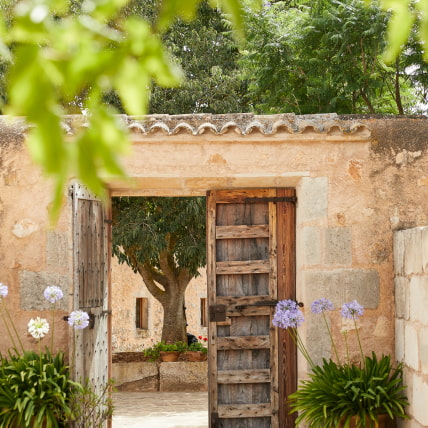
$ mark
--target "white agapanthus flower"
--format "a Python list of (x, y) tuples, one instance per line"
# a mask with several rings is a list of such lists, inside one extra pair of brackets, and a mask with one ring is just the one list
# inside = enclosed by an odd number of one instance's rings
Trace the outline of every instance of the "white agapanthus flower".
[(44, 294), (45, 299), (49, 301), (49, 302), (53, 304), (62, 299), (63, 297), (63, 293), (60, 287), (53, 285), (54, 286), (49, 286), (45, 289)]
[(8, 295), (8, 286), (2, 283), (0, 283), (0, 300)]
[(44, 337), (49, 331), (49, 324), (46, 319), (38, 317), (34, 318), (36, 319), (31, 319), (28, 324), (28, 330), (32, 337), (36, 339), (40, 339)]
[(79, 310), (76, 310), (71, 313), (68, 319), (68, 324), (73, 327), (77, 330), (86, 328), (89, 324), (89, 318), (90, 318), (87, 312)]

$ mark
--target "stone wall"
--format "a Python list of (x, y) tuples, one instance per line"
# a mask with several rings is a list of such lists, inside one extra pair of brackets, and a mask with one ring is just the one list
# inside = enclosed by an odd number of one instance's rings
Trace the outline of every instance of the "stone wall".
[(415, 428), (428, 427), (428, 307), (428, 227), (419, 227), (412, 229), (397, 231), (394, 236), (395, 286), (396, 326), (395, 337), (396, 359), (405, 363), (405, 383), (407, 387), (407, 393), (410, 403), (407, 413), (411, 416), (412, 420), (400, 422), (400, 428)]
[[(27, 333), (27, 325), (30, 319), (39, 316), (48, 320), (52, 327), (52, 313), (50, 305), (43, 297), (43, 292), (46, 287), (52, 285), (59, 285), (64, 293), (64, 298), (56, 307), (55, 318), (55, 333), (53, 343), (54, 351), (61, 350), (68, 352), (69, 331), (68, 324), (62, 319), (72, 307), (73, 279), (72, 219), (70, 202), (67, 198), (68, 189), (64, 188), (64, 208), (54, 228), (50, 225), (49, 208), (53, 191), (50, 184), (43, 176), (39, 167), (34, 164), (27, 151), (24, 140), (25, 128), (21, 121), (14, 123), (0, 117), (0, 282), (9, 286), (9, 294), (4, 300), (11, 314), (18, 332), (25, 348), (38, 349), (38, 342)], [(12, 344), (0, 319), (0, 330), (2, 334), (0, 341), (0, 352), (4, 354)], [(41, 343), (42, 347), (50, 345), (51, 334)]]
[(187, 392), (208, 390), (208, 362), (193, 362), (179, 361), (177, 362), (129, 362), (113, 363), (112, 368), (112, 377), (115, 382), (115, 387), (120, 391), (160, 391), (167, 392), (178, 391)]

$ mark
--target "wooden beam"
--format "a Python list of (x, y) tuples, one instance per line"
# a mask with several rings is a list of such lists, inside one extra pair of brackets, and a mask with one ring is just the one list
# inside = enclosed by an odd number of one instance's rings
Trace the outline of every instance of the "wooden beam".
[(249, 260), (247, 261), (234, 261), (216, 262), (216, 274), (241, 274), (264, 273), (270, 273), (270, 267), (269, 260)]
[(216, 226), (216, 239), (231, 239), (254, 238), (269, 238), (269, 225), (236, 225), (234, 226)]
[(221, 418), (239, 418), (262, 417), (272, 417), (272, 411), (270, 403), (263, 403), (261, 404), (246, 404), (224, 405), (218, 405), (218, 416)]
[(217, 349), (221, 350), (258, 349), (270, 349), (270, 343), (269, 336), (230, 336), (228, 337), (217, 337)]
[(260, 369), (258, 370), (230, 370), (218, 371), (218, 383), (224, 384), (233, 383), (270, 383), (270, 369)]

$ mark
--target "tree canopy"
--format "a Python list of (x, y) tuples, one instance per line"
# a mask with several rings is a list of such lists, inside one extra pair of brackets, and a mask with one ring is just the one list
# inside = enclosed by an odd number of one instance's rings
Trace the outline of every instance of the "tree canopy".
[(325, 0), (308, 5), (303, 3), (291, 8), (285, 1), (263, 6), (262, 13), (247, 12), (247, 21), (249, 29), (241, 63), (244, 78), (248, 80), (248, 101), (255, 111), (264, 113), (293, 112), (300, 114), (333, 112), (340, 113), (387, 113), (394, 114), (417, 113), (417, 105), (426, 104), (425, 84), (428, 73), (428, 67), (422, 60), (422, 47), (413, 34), (400, 54), (393, 63), (387, 64), (382, 56), (387, 44), (386, 36), (389, 13), (382, 10), (377, 2), (366, 4), (361, 0)]

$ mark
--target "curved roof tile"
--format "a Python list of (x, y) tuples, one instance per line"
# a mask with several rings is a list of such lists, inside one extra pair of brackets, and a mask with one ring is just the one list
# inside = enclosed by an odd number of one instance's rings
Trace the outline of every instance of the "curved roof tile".
[(169, 135), (175, 135), (186, 132), (192, 135), (200, 135), (208, 131), (217, 135), (226, 134), (233, 131), (241, 135), (249, 135), (255, 133), (260, 133), (264, 135), (274, 135), (280, 133), (295, 134), (322, 133), (332, 135), (361, 133), (370, 136), (370, 130), (366, 124), (356, 119), (341, 119), (335, 114), (304, 115), (300, 116), (292, 114), (260, 115), (255, 115), (248, 113), (234, 114), (217, 115), (207, 114), (172, 115), (151, 115), (144, 117), (126, 117), (126, 122), (131, 132), (145, 134), (152, 134), (159, 132)]

